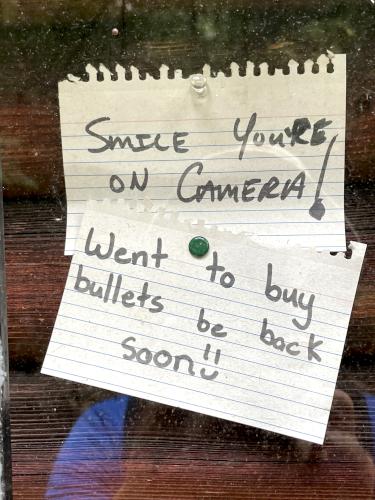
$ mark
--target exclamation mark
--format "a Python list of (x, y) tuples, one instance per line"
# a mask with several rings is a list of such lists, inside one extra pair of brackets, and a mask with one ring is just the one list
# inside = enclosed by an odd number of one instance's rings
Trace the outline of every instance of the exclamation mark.
[[(212, 374), (207, 374), (205, 368), (201, 368), (200, 373), (201, 377), (207, 380), (213, 380), (217, 377), (219, 372), (216, 370), (211, 373)], [(207, 343), (203, 356), (206, 361), (208, 361), (210, 352), (211, 350), (211, 345)], [(215, 353), (214, 359), (214, 363), (217, 365), (219, 361), (221, 353), (221, 349), (217, 349)]]

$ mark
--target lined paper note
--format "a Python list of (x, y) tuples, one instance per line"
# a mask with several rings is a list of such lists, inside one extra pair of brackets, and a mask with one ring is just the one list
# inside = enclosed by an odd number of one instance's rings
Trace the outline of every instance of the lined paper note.
[(104, 80), (99, 82), (95, 68), (88, 66), (89, 82), (83, 82), (72, 78), (59, 84), (61, 129), (68, 212), (65, 253), (72, 254), (86, 200), (121, 199), (152, 200), (156, 211), (162, 206), (192, 222), (202, 218), (207, 224), (249, 234), (264, 245), (294, 245), (334, 250), (345, 250), (344, 194), (346, 59), (344, 55), (337, 55), (332, 59), (334, 71), (328, 72), (331, 64), (326, 56), (320, 57), (313, 71), (313, 61), (306, 61), (303, 74), (297, 74), (297, 63), (290, 62), (290, 75), (279, 70), (269, 76), (267, 64), (261, 65), (259, 76), (254, 76), (254, 66), (249, 62), (245, 76), (239, 76), (238, 66), (232, 63), (232, 75), (211, 77), (209, 66), (203, 72), (207, 80), (206, 95), (200, 96), (192, 89), (189, 79), (183, 79), (178, 71), (169, 80), (167, 67), (162, 66), (159, 80), (148, 77), (141, 81), (136, 68), (132, 69), (132, 81), (125, 80), (125, 69), (117, 67), (117, 81), (113, 81), (108, 71), (103, 67)]
[(127, 218), (109, 214), (121, 212), (117, 206), (111, 209), (87, 212), (84, 218), (59, 311), (43, 367), (43, 373), (136, 396), (318, 443), (323, 442), (357, 284), (366, 246), (352, 242), (352, 256), (319, 254), (311, 250), (275, 250), (257, 245), (242, 237), (199, 228), (199, 234), (206, 237), (210, 245), (208, 254), (199, 259), (192, 257), (188, 250), (189, 241), (197, 234), (197, 229), (154, 214), (138, 214), (129, 209)]

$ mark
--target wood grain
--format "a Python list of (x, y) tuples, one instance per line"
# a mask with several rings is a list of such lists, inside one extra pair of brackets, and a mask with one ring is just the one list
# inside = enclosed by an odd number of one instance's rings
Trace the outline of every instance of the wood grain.
[[(343, 368), (337, 385), (343, 389), (336, 393), (325, 445), (321, 447), (203, 415), (141, 400), (133, 400), (125, 424), (124, 452), (110, 469), (99, 462), (95, 472), (88, 473), (90, 466), (90, 449), (86, 450), (87, 462), (83, 461), (78, 472), (68, 462), (65, 466), (64, 489), (77, 499), (84, 490), (83, 498), (91, 499), (101, 494), (106, 497), (116, 484), (114, 499), (213, 499), (300, 500), (304, 499), (371, 500), (373, 492), (374, 470), (370, 454), (373, 437), (368, 421), (366, 406), (358, 396), (365, 379), (367, 387), (375, 387), (373, 370), (357, 370)], [(37, 374), (25, 374), (18, 372), (11, 375), (14, 498), (21, 500), (44, 498), (49, 478), (60, 447), (80, 415), (94, 403), (115, 396), (110, 392)], [(78, 452), (80, 440), (85, 443), (83, 434), (75, 437)], [(80, 480), (72, 489), (78, 473)]]

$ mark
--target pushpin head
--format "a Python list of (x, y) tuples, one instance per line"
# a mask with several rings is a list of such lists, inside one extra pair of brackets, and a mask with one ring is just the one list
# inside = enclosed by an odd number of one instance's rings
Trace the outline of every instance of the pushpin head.
[(206, 94), (207, 86), (207, 81), (203, 74), (193, 74), (190, 79), (192, 88), (199, 96), (203, 96)]
[(206, 238), (205, 238), (201, 236), (195, 236), (197, 237), (192, 238), (189, 243), (189, 250), (191, 254), (192, 255), (196, 257), (201, 257), (207, 254), (207, 253), (209, 249), (209, 244)]

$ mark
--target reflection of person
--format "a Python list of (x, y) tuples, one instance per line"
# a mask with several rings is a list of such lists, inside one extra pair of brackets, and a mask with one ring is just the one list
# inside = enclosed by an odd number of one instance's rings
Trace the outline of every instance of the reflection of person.
[[(304, 441), (290, 439), (237, 424), (124, 396), (110, 399), (93, 405), (77, 420), (58, 455), (49, 482), (46, 498), (72, 499), (77, 500), (96, 498), (103, 500), (130, 498), (197, 498), (246, 498), (260, 500), (274, 498), (281, 500), (306, 499), (369, 500), (373, 498), (375, 473), (372, 457), (375, 429), (375, 397), (369, 395), (351, 394), (336, 389), (324, 446), (313, 445)], [(153, 437), (152, 446), (142, 445), (142, 463), (125, 476), (126, 450), (130, 427), (143, 429), (142, 438), (148, 431)], [(235, 466), (231, 458), (226, 466), (225, 455), (208, 462), (209, 452), (217, 457), (216, 446), (221, 442), (226, 452), (229, 447), (238, 453), (237, 442), (247, 444), (245, 459), (242, 450), (240, 461), (236, 455)], [(202, 459), (213, 476), (211, 482), (202, 471)], [(152, 448), (150, 459), (146, 459), (147, 450)], [(193, 452), (188, 452), (190, 439)], [(184, 449), (180, 448), (181, 439), (185, 444)], [(163, 453), (167, 455), (168, 460), (162, 460)], [(164, 450), (168, 436), (168, 450)], [(197, 442), (201, 446), (197, 455)], [(174, 464), (171, 470), (171, 455)]]
[(125, 421), (129, 400), (128, 396), (119, 396), (95, 404), (85, 411), (74, 425), (58, 454), (51, 474), (46, 495), (46, 499), (62, 499), (87, 500), (93, 498), (103, 500), (111, 499), (122, 484), (122, 461), (124, 445), (124, 439)]

